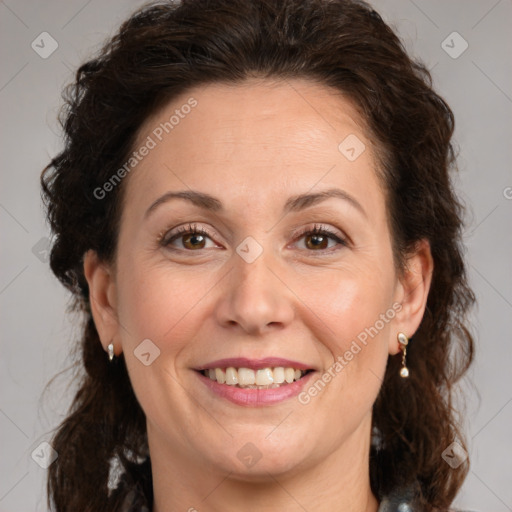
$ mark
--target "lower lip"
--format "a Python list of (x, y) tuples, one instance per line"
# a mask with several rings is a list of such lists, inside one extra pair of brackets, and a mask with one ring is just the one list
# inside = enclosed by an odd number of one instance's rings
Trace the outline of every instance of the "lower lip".
[(300, 379), (289, 384), (282, 385), (277, 388), (261, 389), (241, 388), (219, 383), (203, 375), (202, 372), (194, 371), (204, 383), (213, 393), (238, 405), (255, 407), (260, 406), (275, 404), (294, 397), (298, 395), (315, 372), (310, 372)]

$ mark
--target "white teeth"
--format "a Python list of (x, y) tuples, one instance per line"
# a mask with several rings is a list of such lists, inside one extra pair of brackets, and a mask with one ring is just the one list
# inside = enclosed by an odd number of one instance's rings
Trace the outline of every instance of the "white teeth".
[(228, 385), (233, 385), (233, 386), (238, 384), (238, 374), (236, 369), (232, 367), (230, 367), (226, 369), (225, 377), (226, 379), (225, 383)]
[(219, 383), (224, 384), (226, 381), (225, 374), (224, 370), (220, 369), (221, 368), (216, 368), (215, 371), (215, 378)]
[(285, 377), (285, 381), (288, 383), (292, 383), (294, 380), (295, 376), (295, 372), (293, 368), (285, 368), (284, 373)]
[(273, 371), (274, 382), (278, 384), (280, 384), (284, 383), (285, 379), (284, 368), (282, 367), (275, 367)]
[(283, 384), (289, 384), (303, 377), (306, 372), (301, 370), (288, 367), (265, 368), (257, 370), (246, 368), (239, 368), (229, 367), (225, 369), (221, 368), (203, 370), (203, 374), (211, 379), (216, 381), (221, 384), (228, 384), (226, 385), (248, 388), (276, 388)]
[(247, 386), (248, 385), (253, 385), (257, 382), (256, 381), (255, 373), (253, 369), (241, 368), (238, 371), (238, 384)]
[(266, 369), (261, 369), (257, 371), (256, 376), (256, 385), (260, 386), (269, 385), (273, 383), (274, 382), (272, 369), (270, 368), (264, 368)]

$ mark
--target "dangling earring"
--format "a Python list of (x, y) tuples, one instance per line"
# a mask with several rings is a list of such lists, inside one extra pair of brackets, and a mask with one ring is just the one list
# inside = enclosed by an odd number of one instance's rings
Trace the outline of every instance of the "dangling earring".
[(406, 356), (407, 346), (409, 341), (407, 337), (404, 333), (400, 332), (399, 332), (397, 336), (398, 341), (401, 346), (402, 354), (402, 367), (400, 370), (400, 376), (403, 378), (407, 378), (409, 375), (409, 371), (406, 365)]
[(114, 346), (112, 342), (108, 345), (108, 354), (109, 360), (111, 363), (114, 357)]

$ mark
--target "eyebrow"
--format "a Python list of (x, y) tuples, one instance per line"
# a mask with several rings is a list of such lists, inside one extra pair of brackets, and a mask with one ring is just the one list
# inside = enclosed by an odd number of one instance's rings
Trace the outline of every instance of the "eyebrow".
[[(293, 212), (297, 212), (315, 205), (330, 198), (338, 198), (346, 201), (366, 217), (366, 212), (358, 201), (348, 193), (340, 189), (334, 188), (316, 193), (310, 193), (302, 194), (290, 197), (286, 202), (283, 209), (283, 213)], [(188, 191), (174, 191), (166, 193), (153, 202), (144, 215), (146, 219), (158, 206), (174, 199), (184, 199), (201, 208), (208, 210), (217, 212), (223, 209), (222, 202), (216, 198), (208, 194), (196, 191), (190, 190)]]

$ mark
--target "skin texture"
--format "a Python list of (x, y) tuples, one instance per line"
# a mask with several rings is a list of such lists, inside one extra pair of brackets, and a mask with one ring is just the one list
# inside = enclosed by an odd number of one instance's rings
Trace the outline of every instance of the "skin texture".
[[(423, 316), (433, 264), (427, 242), (420, 242), (400, 276), (395, 268), (384, 193), (377, 174), (373, 146), (353, 105), (330, 88), (304, 80), (269, 81), (252, 79), (240, 85), (212, 84), (191, 89), (148, 119), (140, 132), (140, 144), (192, 96), (199, 103), (156, 145), (127, 178), (115, 264), (100, 262), (92, 250), (85, 255), (84, 268), (90, 288), (93, 315), (104, 349), (113, 340), (116, 354), (124, 353), (132, 385), (146, 416), (154, 482), (155, 512), (196, 509), (202, 511), (259, 510), (376, 511), (378, 504), (369, 487), (368, 464), (372, 406), (378, 393), (389, 355), (398, 353), (397, 332), (413, 336)], [(217, 359), (232, 357), (281, 357), (304, 363), (317, 371), (313, 383), (347, 351), (359, 334), (376, 323), (394, 304), (398, 311), (331, 381), (305, 405), (295, 397), (277, 404), (243, 408), (213, 394), (200, 380), (193, 369)], [(172, 199), (144, 215), (152, 203), (167, 192), (192, 190), (212, 195), (223, 203), (221, 211), (206, 210), (184, 199)], [(361, 210), (346, 199), (329, 198), (301, 210), (282, 213), (286, 201), (292, 196), (319, 192), (339, 188), (360, 204)], [(166, 248), (159, 244), (159, 235), (166, 240), (189, 222), (208, 231), (204, 248), (187, 248), (186, 239), (178, 237)], [(319, 251), (301, 231), (315, 227), (327, 228), (346, 241), (343, 245), (328, 237)], [(337, 148), (349, 134), (355, 134), (367, 149), (352, 163)], [(144, 339), (149, 339), (160, 349), (160, 356), (146, 367), (133, 353)], [(235, 250), (250, 235), (264, 250), (256, 260), (248, 264)], [(236, 455), (250, 441), (262, 457), (250, 468)]]

